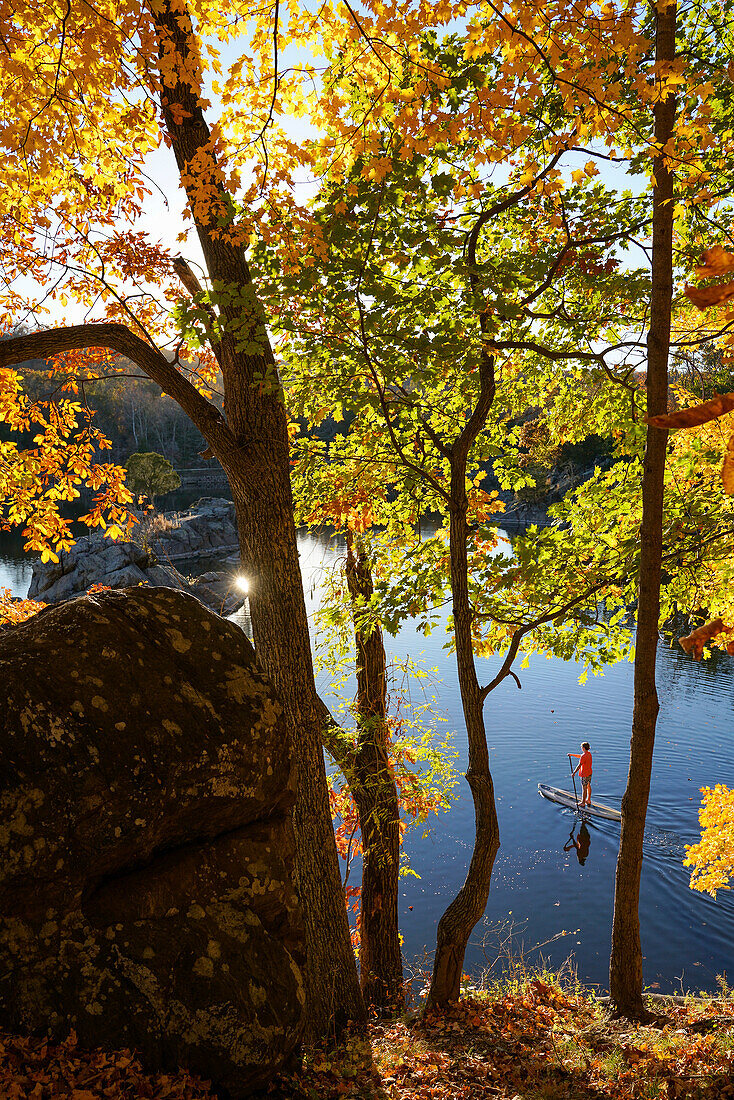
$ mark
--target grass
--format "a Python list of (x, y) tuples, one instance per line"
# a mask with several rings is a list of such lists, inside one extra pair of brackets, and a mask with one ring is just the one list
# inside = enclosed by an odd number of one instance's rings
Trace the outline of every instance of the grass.
[(654, 1002), (657, 1014), (651, 1023), (637, 1024), (611, 1018), (607, 1006), (567, 974), (565, 981), (543, 972), (520, 977), (517, 973), (509, 983), (493, 982), (488, 989), (471, 994), (442, 1014), (371, 1024), (369, 1045), (361, 1040), (330, 1052), (325, 1050), (308, 1053), (301, 1071), (273, 1084), (272, 1097), (332, 1100), (340, 1096), (381, 1100), (603, 1100), (734, 1100), (734, 997), (691, 999), (681, 1002)]

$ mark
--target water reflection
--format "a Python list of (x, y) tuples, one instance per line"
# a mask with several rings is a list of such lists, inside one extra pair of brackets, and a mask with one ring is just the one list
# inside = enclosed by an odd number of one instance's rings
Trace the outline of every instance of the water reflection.
[(589, 854), (591, 837), (585, 822), (582, 822), (579, 831), (578, 837), (575, 836), (576, 822), (563, 849), (567, 853), (573, 847), (576, 851), (579, 864), (583, 867)]

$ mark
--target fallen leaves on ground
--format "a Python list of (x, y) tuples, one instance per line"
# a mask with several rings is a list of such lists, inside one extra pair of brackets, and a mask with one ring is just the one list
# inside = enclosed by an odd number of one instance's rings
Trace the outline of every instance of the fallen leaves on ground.
[[(368, 1036), (355, 1036), (342, 1046), (308, 1051), (302, 1069), (276, 1079), (267, 1093), (271, 1100), (507, 1100), (734, 1100), (734, 996), (680, 1003), (657, 1002), (661, 1016), (645, 1026), (609, 1019), (605, 1007), (586, 991), (564, 988), (550, 979), (537, 977), (466, 998), (443, 1012), (416, 1019), (372, 1023)], [(65, 1042), (54, 1044), (38, 1038), (24, 1038), (0, 1032), (0, 1098), (13, 1100), (216, 1100), (205, 1084), (184, 1072), (148, 1075), (130, 1051), (80, 1050), (73, 1035)]]
[(665, 1018), (650, 1026), (634, 1026), (627, 1022), (609, 1020), (603, 1007), (591, 995), (569, 991), (536, 977), (509, 991), (469, 997), (444, 1012), (420, 1020), (372, 1024), (370, 1044), (356, 1040), (341, 1049), (310, 1054), (302, 1070), (271, 1085), (270, 1100), (336, 1100), (342, 1096), (367, 1100), (583, 1100), (635, 1100), (656, 1097), (679, 1100), (734, 1100), (734, 998), (728, 1002), (702, 1001), (663, 1007)]
[(99, 1049), (85, 1050), (79, 1048), (74, 1033), (62, 1043), (52, 1043), (40, 1038), (17, 1036), (0, 1031), (0, 1099), (5, 1100), (130, 1100), (215, 1100), (207, 1084), (183, 1071), (166, 1074), (146, 1074), (137, 1058), (128, 1050), (106, 1052)]

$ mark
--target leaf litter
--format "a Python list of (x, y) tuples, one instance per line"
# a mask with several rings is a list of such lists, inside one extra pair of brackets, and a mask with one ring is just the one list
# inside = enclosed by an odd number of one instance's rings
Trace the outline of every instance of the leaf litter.
[(21, 1036), (0, 1031), (0, 1099), (5, 1100), (140, 1100), (215, 1100), (207, 1084), (182, 1069), (169, 1073), (147, 1074), (135, 1054), (129, 1050), (105, 1051), (98, 1048), (86, 1050), (78, 1046), (74, 1031), (64, 1042), (54, 1043), (42, 1038)]
[[(300, 1068), (276, 1078), (264, 1095), (269, 1100), (518, 1100), (734, 1100), (734, 994), (725, 989), (723, 997), (655, 1002), (661, 1014), (650, 1023), (638, 1025), (610, 1018), (606, 1005), (579, 987), (567, 989), (546, 975), (497, 986), (487, 993), (473, 993), (441, 1012), (371, 1023), (368, 1035), (354, 1035), (338, 1047), (325, 1046), (306, 1051)], [(218, 1100), (216, 1091), (183, 1070), (166, 1074), (147, 1074), (131, 1051), (81, 1050), (73, 1034), (61, 1044), (0, 1032), (0, 1098), (13, 1100)]]
[(734, 994), (723, 1000), (691, 1000), (681, 1004), (660, 1003), (663, 1015), (647, 1026), (610, 1019), (607, 1007), (586, 991), (567, 990), (552, 980), (537, 977), (464, 999), (444, 1011), (421, 1018), (372, 1023), (369, 1044), (357, 1038), (345, 1047), (309, 1052), (300, 1071), (273, 1084), (268, 1095), (275, 1100), (336, 1100), (341, 1097), (368, 1100), (628, 1100), (660, 1098), (667, 1100), (734, 1100)]

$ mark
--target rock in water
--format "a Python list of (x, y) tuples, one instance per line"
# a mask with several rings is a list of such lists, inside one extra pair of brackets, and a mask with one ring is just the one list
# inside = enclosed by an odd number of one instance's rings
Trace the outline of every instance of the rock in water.
[(162, 514), (147, 518), (135, 530), (136, 541), (109, 542), (99, 531), (80, 537), (69, 550), (61, 551), (56, 562), (35, 560), (28, 598), (49, 604), (57, 603), (85, 593), (96, 583), (116, 590), (148, 583), (186, 591), (195, 596), (210, 609), (227, 616), (242, 607), (244, 599), (235, 582), (235, 569), (208, 573), (206, 583), (200, 578), (191, 579), (179, 572), (173, 563), (204, 557), (218, 559), (239, 545), (234, 504), (229, 500), (217, 498), (200, 498), (187, 512)]
[(242, 630), (207, 611), (195, 598), (163, 588), (139, 588), (84, 597), (43, 611), (24, 624), (0, 630), (0, 667), (4, 712), (0, 736), (0, 1021), (6, 1028), (64, 1036), (73, 1027), (84, 1046), (136, 1047), (149, 1069), (184, 1066), (240, 1098), (264, 1083), (292, 1052), (301, 1032), (304, 1000), (302, 931), (291, 876), (293, 837), (290, 816), (293, 788), (288, 742), (277, 697), (255, 663), (254, 652)]

